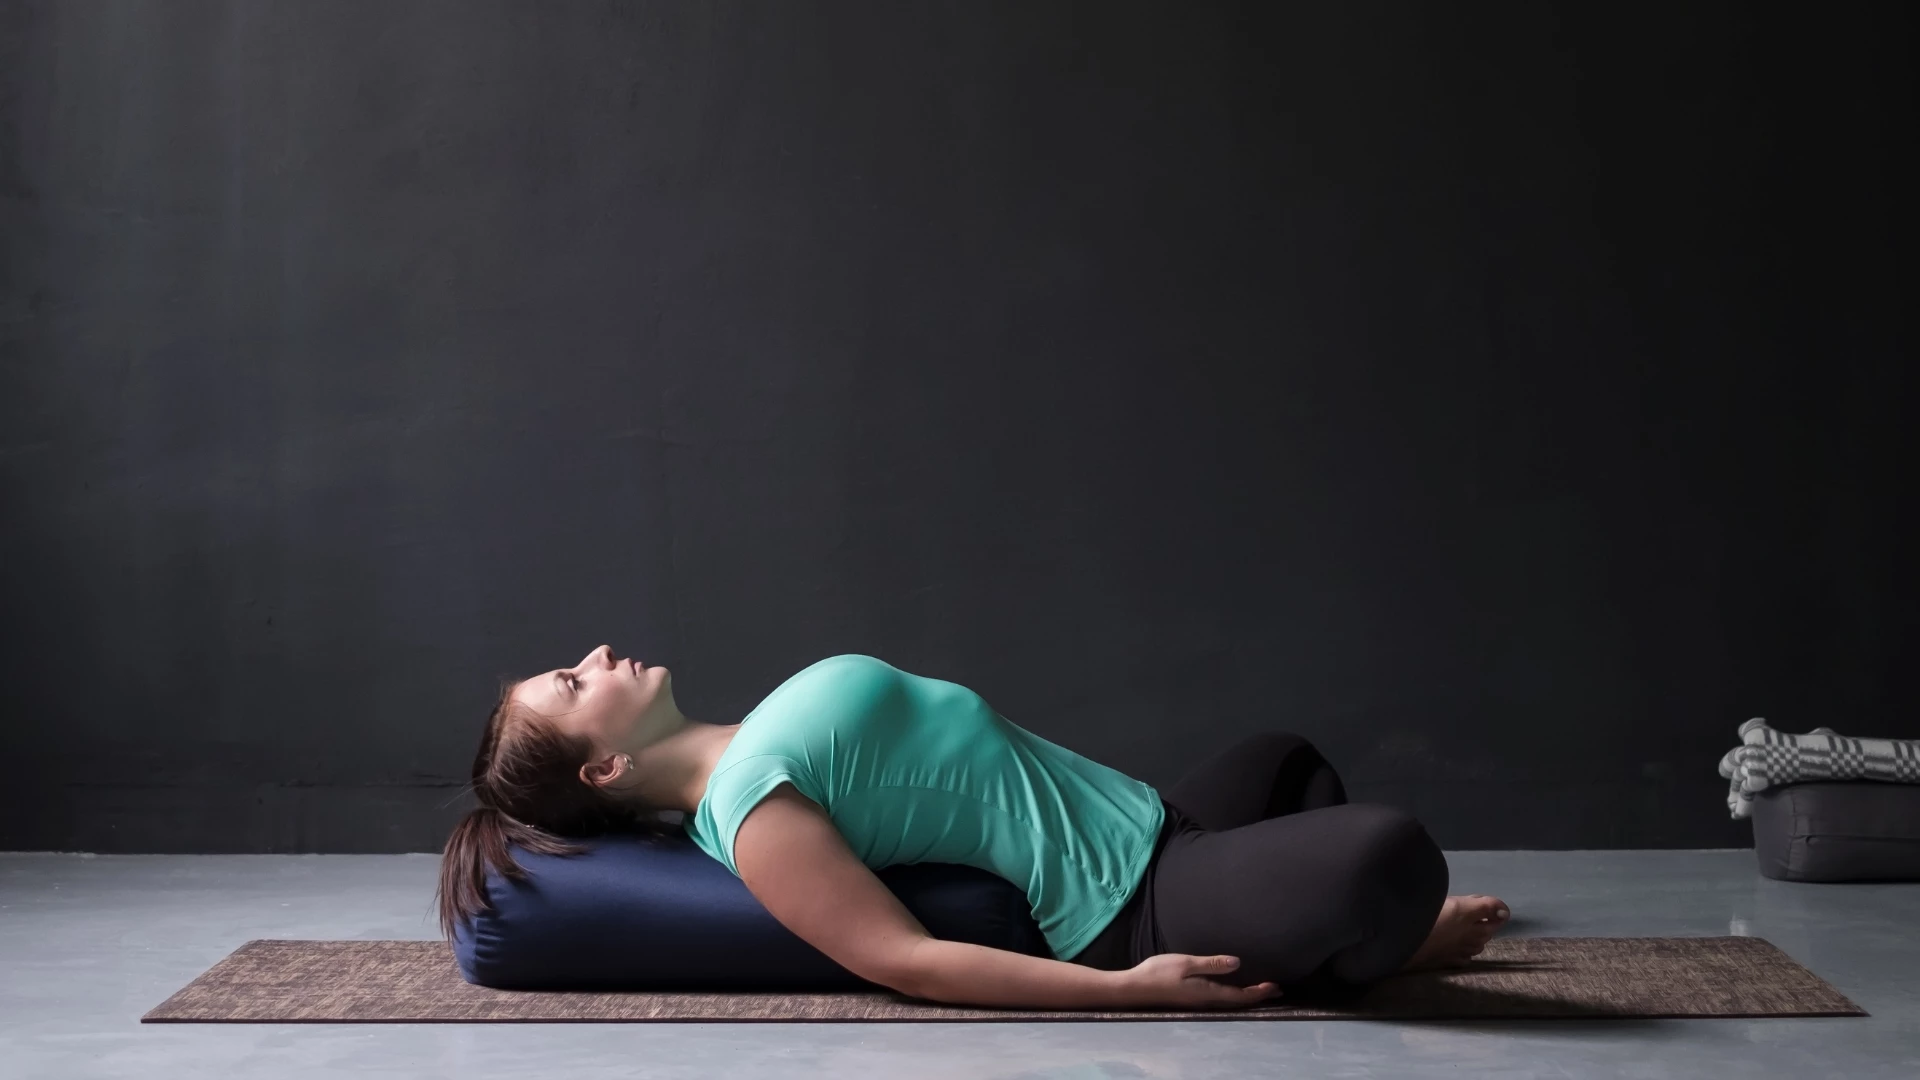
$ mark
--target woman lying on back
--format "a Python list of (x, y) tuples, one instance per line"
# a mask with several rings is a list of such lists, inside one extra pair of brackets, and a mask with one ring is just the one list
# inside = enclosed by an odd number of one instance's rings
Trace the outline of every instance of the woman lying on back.
[[(615, 659), (603, 645), (574, 665), (507, 685), (489, 720), (472, 771), (478, 806), (454, 830), (443, 855), (438, 902), (445, 931), (483, 908), (488, 869), (515, 872), (509, 846), (556, 854), (580, 850), (567, 842), (678, 809), (694, 842), (729, 868), (781, 924), (856, 975), (911, 996), (955, 1004), (1052, 1009), (1233, 1007), (1255, 1004), (1292, 988), (1357, 989), (1399, 971), (1461, 965), (1481, 951), (1509, 911), (1492, 896), (1449, 896), (1446, 859), (1416, 819), (1389, 806), (1349, 803), (1338, 775), (1303, 737), (1276, 731), (1244, 740), (1203, 763), (1165, 793), (1045, 740), (1008, 721), (964, 685), (907, 673), (873, 657), (852, 653), (823, 658), (790, 677), (736, 725), (693, 723), (675, 705), (668, 669)], [(913, 862), (961, 863), (989, 870), (1023, 889), (1055, 959), (932, 938), (872, 871)]]

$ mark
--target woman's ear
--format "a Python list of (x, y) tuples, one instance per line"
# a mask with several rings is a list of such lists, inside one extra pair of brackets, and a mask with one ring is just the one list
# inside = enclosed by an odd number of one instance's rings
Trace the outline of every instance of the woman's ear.
[(581, 780), (591, 786), (603, 788), (607, 787), (625, 771), (631, 759), (620, 753), (611, 753), (602, 757), (591, 760), (581, 766), (579, 772)]

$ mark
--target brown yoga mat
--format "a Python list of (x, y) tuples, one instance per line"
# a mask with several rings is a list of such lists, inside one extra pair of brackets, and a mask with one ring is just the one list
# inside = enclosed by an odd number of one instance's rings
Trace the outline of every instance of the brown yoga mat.
[(146, 1022), (678, 1022), (1158, 1020), (1577, 1018), (1863, 1016), (1866, 1012), (1762, 938), (1732, 936), (1660, 938), (1496, 938), (1468, 970), (1394, 975), (1351, 1003), (1315, 1007), (1284, 1003), (1232, 1011), (1049, 1011), (964, 1007), (925, 1003), (886, 992), (611, 992), (501, 991), (468, 984), (460, 975), (447, 945), (437, 941), (254, 940), (244, 945), (141, 1018)]

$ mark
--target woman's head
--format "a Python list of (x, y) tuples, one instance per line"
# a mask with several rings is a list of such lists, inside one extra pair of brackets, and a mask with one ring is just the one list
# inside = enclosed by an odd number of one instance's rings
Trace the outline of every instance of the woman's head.
[(455, 827), (444, 850), (438, 892), (440, 924), (450, 938), (457, 923), (487, 908), (485, 881), (489, 867), (516, 879), (526, 876), (509, 849), (514, 846), (541, 854), (576, 854), (584, 849), (563, 838), (590, 836), (620, 828), (645, 828), (655, 822), (642, 805), (622, 797), (613, 782), (631, 769), (631, 756), (686, 724), (673, 699), (668, 670), (615, 659), (603, 645), (574, 665), (505, 684), (489, 718), (471, 769), (472, 790), (479, 804)]
[(615, 659), (609, 647), (602, 644), (571, 667), (555, 669), (520, 681), (508, 693), (513, 702), (551, 721), (557, 731), (589, 740), (594, 750), (583, 780), (601, 785), (618, 775), (621, 754), (636, 754), (686, 725), (674, 699), (669, 669), (659, 666), (648, 667), (630, 659)]

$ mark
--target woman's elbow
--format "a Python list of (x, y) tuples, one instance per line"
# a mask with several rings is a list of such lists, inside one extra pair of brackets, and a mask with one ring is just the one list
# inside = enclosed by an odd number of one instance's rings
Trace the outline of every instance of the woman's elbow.
[(933, 996), (938, 982), (937, 973), (931, 963), (931, 952), (917, 943), (889, 955), (874, 957), (863, 962), (853, 971), (858, 977), (909, 997), (928, 998)]

